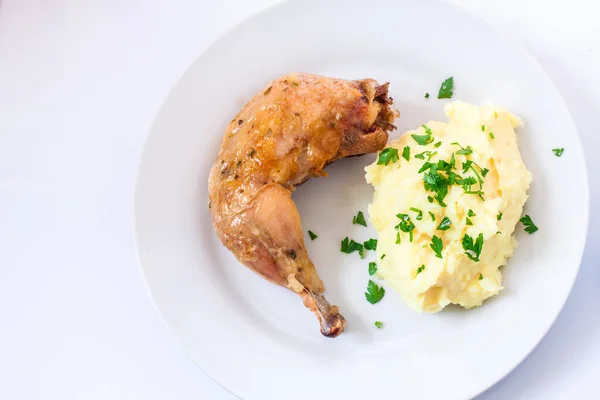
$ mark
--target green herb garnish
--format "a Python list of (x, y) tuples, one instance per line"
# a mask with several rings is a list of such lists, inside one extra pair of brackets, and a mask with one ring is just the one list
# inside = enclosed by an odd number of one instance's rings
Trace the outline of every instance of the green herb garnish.
[(415, 278), (422, 272), (426, 269), (425, 265), (423, 265), (421, 266), (417, 269), (416, 275), (415, 273)]
[(481, 280), (483, 279), (483, 277), (482, 273), (479, 273), (479, 275), (478, 279)]
[(411, 137), (420, 145), (426, 145), (432, 142), (433, 141), (433, 137), (428, 135), (420, 135), (412, 134)]
[(439, 148), (441, 146), (442, 142), (440, 141), (439, 141), (435, 143), (434, 146), (435, 148)]
[(473, 224), (470, 218), (468, 216), (466, 219), (466, 225), (470, 226), (474, 225)]
[(374, 239), (372, 238), (364, 242), (364, 248), (368, 250), (376, 250), (377, 246), (377, 239)]
[(370, 262), (369, 265), (368, 271), (370, 276), (374, 275), (377, 271), (377, 266), (375, 262)]
[(450, 144), (452, 145), (456, 145), (460, 147), (460, 151), (459, 149), (456, 153), (461, 155), (465, 155), (466, 156), (472, 154), (473, 152), (472, 148), (469, 146), (468, 146), (465, 148), (457, 142), (454, 142)]
[(385, 290), (384, 288), (379, 286), (374, 282), (371, 280), (369, 280), (367, 288), (367, 292), (365, 292), (365, 296), (367, 301), (372, 304), (376, 304), (378, 302), (383, 298), (385, 294)]
[(445, 216), (440, 223), (437, 228), (437, 230), (441, 230), (444, 231), (449, 229), (452, 223), (451, 223), (450, 219), (446, 216)]
[(485, 125), (482, 125), (481, 127), (481, 131), (484, 132), (485, 130)]
[(519, 220), (525, 227), (525, 231), (531, 234), (537, 231), (538, 227), (534, 224), (529, 215), (525, 215)]
[(411, 160), (410, 159), (410, 148), (409, 146), (405, 146), (402, 153), (402, 157), (407, 161)]
[(442, 84), (439, 90), (438, 97), (438, 99), (451, 98), (453, 95), (453, 83), (454, 85), (453, 77), (450, 77), (445, 80)]
[(503, 214), (502, 212), (498, 212), (497, 216), (497, 220), (500, 221), (502, 218)]
[(309, 230), (308, 232), (309, 236), (312, 239), (310, 240), (315, 240), (318, 236), (316, 234)]
[(492, 131), (491, 133), (490, 131), (489, 135), (491, 139), (495, 139), (495, 136)]
[(477, 215), (470, 209), (469, 209), (467, 214), (469, 217), (473, 217)]
[(354, 217), (353, 218), (353, 224), (358, 224), (363, 226), (366, 227), (367, 225), (363, 215), (362, 211), (359, 211), (357, 215)]
[(554, 148), (556, 149), (552, 149), (552, 150), (557, 157), (559, 157), (563, 154), (564, 150), (564, 148)]
[[(395, 216), (400, 219), (400, 223), (395, 226), (395, 230), (409, 233), (409, 241), (412, 242), (413, 240), (413, 231), (415, 228), (415, 226), (410, 219), (409, 215), (400, 213)], [(398, 231), (397, 235), (397, 239), (396, 243), (400, 243), (400, 234)]]
[(429, 211), (429, 214), (432, 220), (432, 222), (435, 222), (435, 218), (436, 219), (434, 214), (432, 213), (434, 212)]
[(383, 254), (380, 258), (380, 260), (383, 260), (386, 256), (386, 254)]
[(442, 256), (441, 252), (443, 248), (443, 243), (441, 239), (435, 235), (432, 238), (432, 242), (430, 245), (431, 249), (435, 252), (437, 258), (442, 258)]
[(445, 207), (444, 199), (448, 193), (448, 188), (449, 182), (448, 178), (444, 176), (439, 173), (435, 164), (430, 166), (429, 172), (425, 172), (423, 178), (425, 190), (429, 191), (434, 192), (434, 197), (440, 206)]
[(466, 233), (462, 239), (462, 246), (465, 252), (470, 259), (476, 262), (480, 262), (479, 257), (481, 253), (483, 245), (484, 240), (483, 238), (483, 234), (480, 233), (475, 241), (474, 241), (472, 237), (467, 234)]
[(364, 248), (363, 244), (355, 242), (355, 241), (346, 237), (341, 242), (341, 251), (344, 253), (349, 254), (355, 251), (358, 251), (361, 258), (364, 258)]
[(414, 157), (418, 159), (424, 160), (425, 158), (426, 155), (428, 159), (429, 162), (433, 156), (437, 154), (437, 151), (424, 151), (424, 152), (417, 154)]
[(398, 161), (399, 159), (398, 150), (394, 148), (389, 147), (382, 150), (379, 154), (378, 158), (377, 165), (385, 165), (387, 166), (390, 162), (394, 163)]
[(424, 97), (427, 98), (431, 97), (430, 96), (429, 93), (426, 93)]
[(383, 325), (384, 324), (380, 321), (375, 321), (374, 325), (379, 329), (381, 329)]
[(412, 207), (409, 210), (417, 213), (416, 220), (422, 220), (423, 216), (423, 214), (422, 210)]

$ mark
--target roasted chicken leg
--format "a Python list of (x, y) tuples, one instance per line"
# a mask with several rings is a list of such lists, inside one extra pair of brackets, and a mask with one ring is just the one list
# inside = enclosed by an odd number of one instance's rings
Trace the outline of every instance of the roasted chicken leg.
[(337, 306), (331, 306), (323, 296), (324, 287), (306, 250), (300, 218), (291, 196), (296, 187), (311, 177), (327, 176), (323, 169), (327, 164), (344, 157), (376, 152), (385, 146), (396, 115), (391, 106), (393, 100), (388, 97), (388, 84), (380, 85), (372, 79), (349, 81), (308, 74), (290, 74), (270, 83), (247, 103), (228, 126), (218, 155), (209, 177), (209, 199), (215, 230), (222, 243), (245, 265), (263, 277), (300, 295), (305, 305), (317, 315), (323, 336), (335, 337), (343, 331), (346, 323)]

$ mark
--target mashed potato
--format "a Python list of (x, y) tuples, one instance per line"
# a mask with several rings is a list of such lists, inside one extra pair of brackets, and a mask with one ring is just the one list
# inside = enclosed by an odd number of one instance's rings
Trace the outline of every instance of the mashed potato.
[(445, 112), (449, 119), (448, 123), (431, 121), (393, 141), (381, 152), (377, 161), (366, 168), (366, 179), (375, 189), (373, 202), (369, 206), (370, 220), (378, 232), (378, 275), (400, 294), (411, 308), (418, 311), (437, 312), (452, 302), (467, 308), (481, 305), (483, 301), (502, 290), (500, 266), (504, 265), (517, 244), (512, 235), (523, 209), (532, 177), (521, 158), (514, 129), (521, 124), (521, 120), (505, 109), (493, 106), (479, 107), (462, 102), (454, 102), (446, 105)]

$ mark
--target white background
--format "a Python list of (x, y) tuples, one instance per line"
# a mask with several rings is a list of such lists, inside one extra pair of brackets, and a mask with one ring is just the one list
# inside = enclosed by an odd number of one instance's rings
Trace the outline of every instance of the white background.
[[(239, 21), (278, 0), (163, 0), (5, 0), (0, 7), (0, 399), (235, 399), (194, 365), (163, 326), (148, 297), (136, 262), (132, 230), (133, 187), (144, 140), (159, 106), (183, 72), (211, 42)], [(526, 361), (479, 399), (600, 399), (600, 213), (594, 206), (600, 203), (600, 181), (596, 173), (600, 168), (600, 129), (596, 121), (600, 112), (600, 32), (595, 1), (506, 0), (502, 1), (453, 0), (524, 43), (549, 74), (564, 97), (577, 124), (586, 153), (591, 189), (591, 217), (588, 241), (579, 276), (564, 309), (547, 336)]]

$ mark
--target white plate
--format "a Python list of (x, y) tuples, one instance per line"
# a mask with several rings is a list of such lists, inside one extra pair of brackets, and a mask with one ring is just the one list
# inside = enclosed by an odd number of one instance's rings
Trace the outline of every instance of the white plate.
[[(218, 40), (183, 76), (157, 116), (143, 155), (137, 184), (135, 225), (139, 257), (148, 288), (164, 321), (192, 357), (209, 375), (243, 399), (372, 398), (427, 398), (462, 399), (474, 396), (502, 378), (535, 347), (555, 319), (567, 297), (578, 270), (587, 228), (588, 192), (584, 160), (577, 133), (565, 104), (541, 68), (517, 45), (471, 15), (443, 3), (410, 0), (338, 1), (307, 0), (281, 4), (249, 19)], [(491, 103), (507, 107), (525, 120), (525, 127), (518, 130), (523, 157), (534, 178), (526, 211), (541, 229), (531, 237), (518, 228), (520, 246), (504, 270), (504, 292), (468, 313), (452, 307), (432, 316), (411, 312), (391, 289), (377, 306), (366, 302), (363, 294), (368, 280), (367, 260), (339, 252), (340, 240), (347, 235), (361, 240), (374, 236), (374, 231), (350, 223), (357, 210), (365, 211), (373, 190), (365, 183), (363, 168), (374, 159), (372, 155), (340, 161), (328, 168), (329, 179), (312, 179), (294, 194), (305, 227), (320, 235), (314, 242), (307, 239), (307, 247), (327, 288), (327, 298), (340, 307), (348, 322), (347, 331), (335, 340), (321, 337), (316, 320), (293, 293), (268, 283), (238, 263), (214, 235), (207, 206), (207, 177), (228, 122), (251, 96), (273, 78), (295, 70), (346, 78), (371, 78), (391, 82), (391, 94), (402, 113), (395, 136), (431, 118), (443, 118), (443, 101), (434, 98), (441, 82), (449, 76), (455, 76), (455, 98), (479, 104)], [(551, 148), (566, 147), (563, 157), (555, 158)], [(383, 330), (374, 329), (375, 319), (386, 323)], [(424, 100), (425, 91), (433, 96)]]

